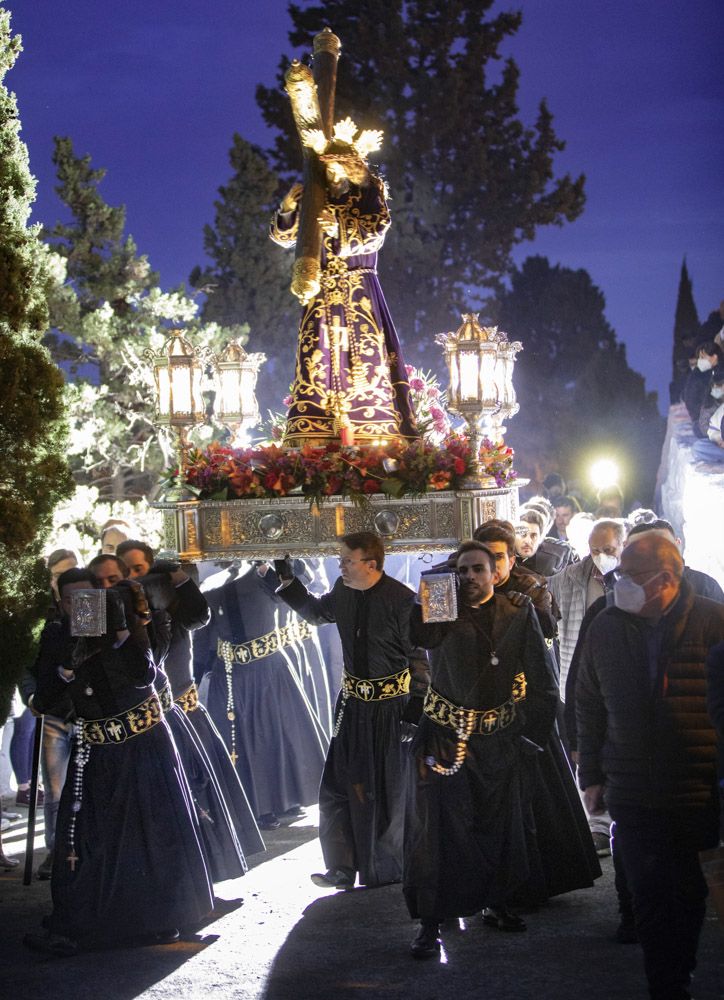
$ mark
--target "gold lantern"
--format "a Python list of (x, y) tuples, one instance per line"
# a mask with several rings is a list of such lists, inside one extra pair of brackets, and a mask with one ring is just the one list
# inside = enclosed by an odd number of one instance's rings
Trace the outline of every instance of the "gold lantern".
[(205, 408), (201, 391), (204, 368), (202, 353), (197, 351), (180, 330), (174, 330), (158, 355), (147, 351), (147, 358), (153, 366), (156, 394), (156, 411), (155, 422), (159, 425), (174, 429), (178, 436), (181, 467), (185, 465), (190, 444), (188, 438), (189, 429), (205, 419)]
[(509, 342), (506, 334), (495, 327), (482, 327), (478, 320), (478, 314), (471, 313), (462, 315), (462, 324), (457, 331), (438, 335), (436, 342), (443, 346), (449, 374), (448, 409), (465, 420), (474, 458), (474, 474), (464, 485), (469, 488), (479, 487), (488, 479), (479, 458), (482, 441), (485, 436), (500, 442), (505, 432), (504, 421), (519, 411), (512, 379), (516, 353), (522, 349), (521, 342)]
[(260, 417), (259, 407), (255, 392), (259, 369), (266, 360), (266, 355), (262, 353), (248, 354), (238, 341), (231, 341), (215, 359), (214, 365), (217, 382), (217, 388), (214, 407), (216, 418), (231, 430), (234, 437), (242, 434), (245, 430), (258, 424)]

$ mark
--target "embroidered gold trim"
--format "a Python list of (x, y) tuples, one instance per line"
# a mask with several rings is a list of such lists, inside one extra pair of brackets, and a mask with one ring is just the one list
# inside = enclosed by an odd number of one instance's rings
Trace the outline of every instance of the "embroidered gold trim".
[(406, 668), (398, 673), (379, 678), (358, 678), (345, 672), (342, 679), (342, 691), (344, 698), (353, 697), (366, 702), (388, 700), (409, 693), (411, 680), (410, 668)]
[(175, 703), (186, 713), (190, 713), (198, 708), (199, 702), (198, 691), (195, 683), (192, 683), (190, 687), (175, 699)]
[(245, 643), (234, 644), (221, 639), (217, 640), (217, 656), (227, 662), (243, 665), (270, 655), (287, 646), (311, 637), (313, 628), (306, 622), (300, 619), (296, 619), (286, 625)]
[(83, 739), (88, 743), (94, 745), (119, 745), (131, 738), (147, 731), (162, 721), (163, 715), (158, 694), (154, 694), (143, 702), (126, 712), (116, 716), (93, 720), (78, 720), (82, 728)]
[(490, 735), (510, 725), (516, 717), (516, 703), (525, 699), (527, 684), (525, 674), (521, 672), (514, 677), (511, 698), (498, 707), (480, 710), (467, 708), (455, 704), (431, 688), (426, 695), (423, 711), (435, 723), (457, 731), (460, 726), (460, 719), (464, 717), (470, 720), (470, 734)]

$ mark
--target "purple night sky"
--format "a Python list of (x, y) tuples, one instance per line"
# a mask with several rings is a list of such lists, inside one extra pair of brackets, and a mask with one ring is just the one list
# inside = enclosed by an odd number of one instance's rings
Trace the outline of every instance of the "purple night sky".
[[(682, 258), (686, 254), (700, 320), (724, 299), (724, 255), (721, 225), (724, 178), (722, 55), (724, 48), (724, 13), (720, 0), (610, 0), (604, 4), (583, 0), (521, 0), (497, 6), (523, 10), (523, 28), (505, 47), (521, 68), (520, 104), (523, 120), (532, 124), (538, 99), (547, 97), (557, 132), (568, 146), (557, 160), (557, 173), (587, 174), (587, 206), (577, 223), (549, 229), (518, 250), (518, 260), (537, 252), (564, 266), (587, 269), (607, 298), (607, 317), (628, 350), (629, 360), (666, 405), (675, 301)], [(234, 130), (263, 146), (269, 140), (253, 97), (256, 83), (273, 84), (280, 54), (291, 52), (286, 34), (290, 24), (285, 0), (214, 0), (210, 2), (127, 0), (122, 5), (76, 0), (60, 4), (8, 0), (14, 32), (22, 34), (25, 51), (5, 81), (18, 97), (20, 117), (39, 191), (32, 220), (52, 224), (61, 216), (51, 158), (53, 135), (70, 135), (78, 153), (90, 153), (94, 166), (109, 170), (100, 190), (108, 202), (127, 206), (127, 228), (167, 289), (185, 280), (194, 265), (203, 263), (202, 228), (213, 219), (213, 200), (230, 173), (227, 156)]]

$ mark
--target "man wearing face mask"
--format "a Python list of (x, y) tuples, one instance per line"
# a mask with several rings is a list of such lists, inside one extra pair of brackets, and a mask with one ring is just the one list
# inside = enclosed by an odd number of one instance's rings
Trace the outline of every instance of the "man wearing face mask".
[(710, 648), (724, 639), (724, 606), (696, 595), (684, 575), (683, 559), (674, 543), (656, 532), (648, 532), (625, 547), (614, 591), (615, 606), (607, 608), (594, 619), (583, 643), (576, 693), (580, 785), (591, 813), (607, 806), (616, 824), (616, 843), (633, 899), (636, 928), (643, 950), (651, 1000), (685, 1000), (695, 963), (698, 940), (705, 913), (706, 886), (699, 861), (699, 851), (716, 846), (719, 832), (718, 802), (716, 794), (716, 733), (707, 712), (705, 661)]
[(693, 444), (692, 451), (693, 456), (699, 460), (709, 463), (719, 463), (724, 462), (724, 442), (722, 432), (722, 426), (724, 422), (724, 363), (712, 370), (709, 391), (702, 404), (698, 422), (698, 440)]
[(698, 345), (695, 353), (696, 361), (695, 366), (689, 373), (683, 390), (682, 397), (692, 422), (694, 432), (697, 437), (704, 436), (699, 429), (699, 417), (702, 406), (706, 399), (710, 383), (711, 372), (718, 366), (722, 365), (722, 355), (720, 347), (713, 341), (705, 341)]

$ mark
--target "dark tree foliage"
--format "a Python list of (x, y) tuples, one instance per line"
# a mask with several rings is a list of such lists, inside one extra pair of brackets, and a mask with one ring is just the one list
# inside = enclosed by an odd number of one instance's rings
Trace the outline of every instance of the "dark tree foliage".
[(47, 601), (48, 579), (41, 556), (55, 505), (72, 493), (72, 483), (64, 456), (63, 377), (40, 342), (48, 322), (46, 295), (48, 282), (47, 255), (36, 228), (26, 225), (36, 189), (29, 171), (27, 149), (19, 139), (20, 124), (15, 97), (2, 83), (21, 51), (21, 38), (11, 35), (9, 12), (0, 9), (0, 369), (4, 378), (0, 400), (0, 650), (0, 723), (5, 719), (14, 683), (32, 656), (33, 644)]
[(684, 258), (681, 270), (676, 306), (673, 337), (672, 364), (672, 380), (670, 388), (671, 402), (674, 403), (680, 400), (683, 384), (689, 369), (688, 362), (693, 353), (700, 338), (700, 324), (693, 295), (693, 287)]
[(269, 167), (262, 151), (235, 133), (229, 157), (233, 173), (228, 183), (218, 188), (219, 198), (214, 202), (215, 212), (214, 225), (204, 227), (204, 249), (212, 263), (204, 268), (196, 267), (190, 275), (190, 284), (207, 295), (201, 318), (227, 326), (243, 323), (249, 326), (248, 350), (265, 352), (268, 360), (261, 369), (257, 394), (263, 407), (279, 410), (293, 376), (299, 305), (289, 292), (291, 256), (272, 243), (268, 235), (269, 219), (279, 200), (280, 183), (277, 174)]
[[(520, 28), (520, 13), (490, 13), (493, 0), (367, 0), (329, 0), (305, 9), (290, 3), (292, 47), (309, 53), (314, 35), (328, 25), (343, 41), (337, 83), (336, 120), (350, 115), (360, 128), (383, 127), (386, 139), (378, 158), (391, 189), (393, 222), (380, 262), (383, 286), (411, 362), (441, 369), (440, 351), (432, 345), (433, 334), (457, 325), (460, 312), (481, 307), (488, 289), (497, 290), (512, 265), (511, 252), (518, 243), (532, 239), (539, 227), (573, 220), (582, 212), (584, 178), (554, 177), (554, 157), (564, 146), (554, 132), (551, 114), (543, 100), (533, 126), (522, 123), (517, 102), (519, 71), (513, 59), (501, 60), (501, 45)], [(287, 181), (299, 175), (301, 158), (288, 101), (281, 88), (258, 87), (257, 98), (267, 123), (278, 131), (272, 154), (274, 164)], [(289, 61), (282, 59), (279, 82)]]
[(655, 392), (646, 392), (643, 378), (628, 366), (625, 351), (605, 317), (605, 297), (586, 271), (551, 265), (545, 257), (529, 257), (512, 276), (511, 288), (498, 298), (496, 321), (512, 338), (524, 344), (516, 364), (514, 382), (522, 410), (510, 421), (507, 440), (516, 449), (516, 466), (521, 474), (539, 482), (548, 471), (561, 471), (567, 480), (577, 480), (587, 487), (587, 469), (593, 459), (602, 455), (615, 458), (624, 472), (626, 497), (651, 501), (664, 430)]

